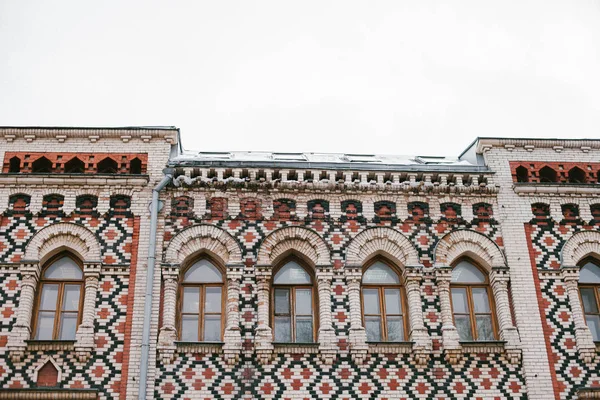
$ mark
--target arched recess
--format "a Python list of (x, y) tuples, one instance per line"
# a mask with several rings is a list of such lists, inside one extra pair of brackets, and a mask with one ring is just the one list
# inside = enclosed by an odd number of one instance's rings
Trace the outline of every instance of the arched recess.
[(361, 266), (374, 257), (378, 255), (384, 256), (399, 266), (415, 266), (419, 265), (419, 260), (417, 251), (410, 241), (401, 233), (393, 229), (385, 227), (377, 227), (365, 230), (358, 235), (351, 241), (346, 250), (346, 265), (351, 266)]
[(61, 251), (68, 250), (85, 262), (99, 262), (101, 259), (101, 249), (96, 237), (93, 233), (86, 228), (80, 225), (69, 223), (57, 223), (44, 228), (35, 234), (29, 241), (26, 246), (25, 251), (24, 260), (35, 260), (42, 264), (50, 258)]
[(173, 264), (180, 264), (189, 259), (196, 254), (200, 252), (205, 252), (214, 257), (223, 264), (242, 264), (242, 253), (239, 245), (235, 238), (225, 231), (217, 227), (210, 225), (197, 225), (188, 228), (176, 235), (170, 242), (165, 253), (165, 262)]
[(496, 244), (492, 240), (480, 233), (470, 230), (458, 230), (449, 233), (440, 239), (436, 246), (434, 264), (436, 266), (451, 266), (459, 257), (469, 257), (471, 258), (490, 273), (492, 268), (497, 267), (506, 267), (505, 259), (502, 253)]
[(575, 267), (583, 259), (591, 256), (600, 260), (600, 232), (596, 231), (580, 231), (582, 232), (575, 233), (564, 245), (561, 251), (561, 266), (566, 267)]
[(259, 248), (257, 262), (258, 265), (272, 265), (276, 264), (289, 254), (294, 253), (303, 258), (314, 267), (318, 265), (331, 265), (330, 250), (324, 240), (315, 232), (309, 229), (300, 227), (285, 227), (274, 231), (263, 240)]

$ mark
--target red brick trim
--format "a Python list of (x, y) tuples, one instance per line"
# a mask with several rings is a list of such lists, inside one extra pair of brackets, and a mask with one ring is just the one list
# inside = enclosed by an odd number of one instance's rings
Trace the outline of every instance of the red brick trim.
[(546, 320), (543, 316), (545, 315), (545, 311), (543, 308), (543, 299), (541, 291), (541, 286), (537, 269), (535, 262), (535, 253), (531, 239), (532, 227), (530, 224), (525, 223), (524, 226), (525, 232), (527, 236), (527, 243), (530, 260), (536, 291), (536, 295), (544, 334), (544, 338), (546, 345), (546, 355), (547, 357), (553, 384), (553, 390), (555, 399), (560, 400), (560, 387), (556, 372), (556, 367), (551, 347), (550, 339), (551, 329)]
[(28, 173), (32, 172), (34, 162), (44, 157), (51, 163), (51, 173), (65, 173), (65, 165), (70, 161), (77, 157), (83, 165), (83, 173), (89, 174), (98, 173), (98, 164), (107, 158), (113, 161), (116, 165), (116, 169), (115, 173), (131, 173), (131, 161), (137, 158), (141, 163), (139, 173), (146, 173), (148, 160), (148, 153), (96, 153), (74, 152), (6, 152), (4, 156), (4, 160), (2, 168), (3, 173), (11, 172), (11, 159), (16, 158), (19, 163), (19, 173)]
[(132, 324), (135, 296), (136, 275), (139, 239), (140, 217), (134, 217), (134, 225), (132, 245), (132, 250), (129, 279), (129, 286), (127, 306), (127, 313), (125, 329), (125, 338), (123, 352), (122, 373), (120, 391), (120, 399), (125, 400), (127, 397), (127, 388), (130, 357)]

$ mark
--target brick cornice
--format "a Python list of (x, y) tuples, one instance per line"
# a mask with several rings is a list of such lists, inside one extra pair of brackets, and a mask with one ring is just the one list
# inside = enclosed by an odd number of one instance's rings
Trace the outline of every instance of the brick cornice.
[(88, 128), (48, 127), (0, 127), (0, 136), (9, 142), (19, 139), (24, 139), (29, 142), (33, 141), (39, 138), (47, 139), (51, 138), (62, 142), (70, 138), (86, 138), (93, 142), (103, 139), (118, 139), (127, 142), (133, 139), (137, 139), (147, 142), (153, 139), (162, 139), (171, 144), (177, 144), (179, 131), (176, 127), (155, 127), (103, 128), (96, 128), (92, 127)]

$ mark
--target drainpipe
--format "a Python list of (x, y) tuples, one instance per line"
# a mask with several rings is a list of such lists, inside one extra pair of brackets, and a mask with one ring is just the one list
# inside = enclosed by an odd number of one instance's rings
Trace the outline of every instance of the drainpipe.
[(163, 178), (153, 190), (152, 194), (151, 211), (150, 234), (147, 263), (146, 286), (144, 312), (142, 346), (142, 351), (140, 368), (140, 377), (139, 384), (140, 386), (138, 399), (145, 400), (148, 384), (147, 379), (150, 342), (151, 315), (152, 311), (153, 293), (154, 270), (156, 259), (156, 241), (159, 205), (159, 192), (167, 186), (173, 178), (174, 169), (170, 168), (166, 168), (163, 172), (165, 176)]

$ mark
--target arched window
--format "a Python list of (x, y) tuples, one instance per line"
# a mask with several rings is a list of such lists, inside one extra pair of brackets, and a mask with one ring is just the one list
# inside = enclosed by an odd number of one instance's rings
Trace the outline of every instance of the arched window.
[(83, 284), (83, 272), (80, 264), (68, 255), (63, 254), (50, 261), (47, 267), (43, 269), (40, 281), (40, 289), (37, 301), (37, 310), (35, 314), (34, 339), (39, 340), (75, 340), (76, 331), (81, 319), (81, 310), (83, 302), (82, 290)]
[(600, 341), (600, 267), (596, 260), (588, 260), (583, 263), (580, 273), (579, 285), (582, 304), (585, 317), (588, 326), (591, 332), (594, 341)]
[(362, 280), (362, 300), (364, 324), (368, 341), (377, 342), (384, 341), (395, 342), (404, 341), (406, 337), (405, 298), (398, 273), (389, 265), (379, 260), (373, 263), (365, 270)]
[(468, 260), (463, 259), (456, 264), (452, 272), (451, 289), (451, 293), (454, 322), (459, 334), (460, 340), (465, 341), (492, 341), (497, 339), (497, 333), (495, 317), (493, 311), (493, 305), (488, 277), (476, 266)]
[(286, 262), (276, 273), (273, 280), (273, 288), (272, 321), (274, 329), (274, 341), (284, 343), (288, 342), (303, 343), (311, 343), (315, 341), (316, 323), (314, 316), (314, 303), (315, 305), (313, 278), (301, 264), (299, 260), (291, 259)]
[(210, 259), (204, 258), (191, 265), (185, 272), (181, 286), (180, 340), (188, 342), (218, 342), (222, 340), (224, 308), (223, 298), (224, 282), (222, 271)]

